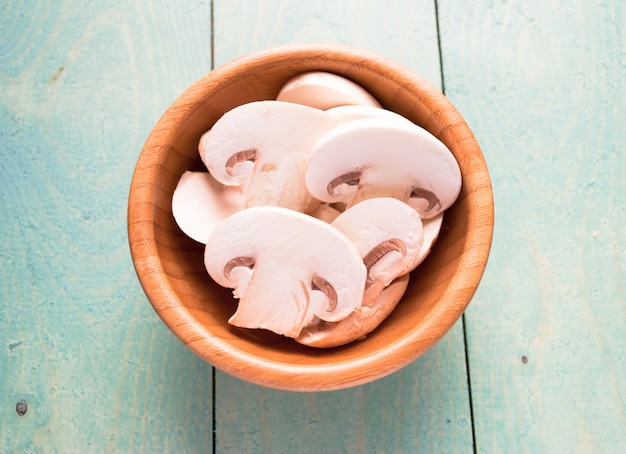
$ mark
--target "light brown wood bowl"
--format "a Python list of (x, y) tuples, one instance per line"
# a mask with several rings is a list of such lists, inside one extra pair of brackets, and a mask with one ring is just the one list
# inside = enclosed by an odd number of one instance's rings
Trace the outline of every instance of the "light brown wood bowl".
[[(143, 289), (155, 310), (167, 326), (195, 353), (218, 369), (250, 382), (279, 389), (299, 391), (319, 391), (346, 388), (375, 380), (396, 371), (419, 357), (448, 331), (460, 317), (473, 296), (485, 269), (492, 240), (494, 215), (493, 196), (488, 170), (479, 146), (466, 122), (445, 96), (430, 84), (403, 66), (377, 55), (349, 47), (324, 45), (289, 45), (258, 52), (236, 59), (210, 72), (191, 86), (168, 108), (151, 133), (139, 157), (130, 188), (128, 211), (128, 233), (133, 262)], [(462, 191), (455, 205), (446, 211), (440, 236), (428, 258), (412, 274), (406, 294), (391, 315), (372, 333), (362, 340), (334, 349), (319, 349), (303, 346), (290, 339), (259, 330), (239, 329), (226, 323), (238, 305), (229, 290), (214, 284), (203, 266), (203, 246), (190, 239), (178, 229), (171, 211), (172, 194), (182, 173), (189, 169), (204, 170), (196, 148), (201, 136), (228, 110), (247, 102), (274, 99), (282, 85), (295, 74), (311, 70), (323, 70), (343, 75), (367, 89), (387, 108), (404, 116), (428, 130), (448, 146), (458, 161), (463, 177)]]

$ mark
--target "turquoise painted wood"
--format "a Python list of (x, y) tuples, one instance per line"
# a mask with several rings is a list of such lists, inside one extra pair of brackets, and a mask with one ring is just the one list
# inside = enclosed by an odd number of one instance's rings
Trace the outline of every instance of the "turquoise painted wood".
[(624, 202), (626, 167), (626, 31), (626, 7), (623, 2), (581, 1), (490, 1), (468, 2), (439, 0), (439, 7), (446, 93), (463, 113), (477, 135), (491, 169), (496, 207), (496, 226), (492, 253), (487, 272), (473, 304), (466, 314), (477, 452), (626, 453), (626, 206)]
[(261, 0), (254, 2), (243, 0), (214, 0), (215, 64), (221, 64), (241, 54), (271, 46), (299, 42), (318, 42), (337, 43), (359, 47), (382, 54), (418, 71), (420, 75), (439, 87), (441, 81), (435, 9), (435, 3), (431, 0), (400, 0), (386, 3), (375, 0), (345, 0), (339, 1), (327, 0), (311, 1), (279, 0)]
[[(522, 0), (299, 1), (102, 2), (8, 2), (0, 5), (0, 452), (213, 452), (295, 452), (442, 452), (615, 453), (626, 451), (626, 292), (625, 124), (626, 8), (619, 2), (585, 0), (578, 2)], [(445, 91), (473, 128), (487, 158), (494, 184), (496, 227), (490, 265), (465, 318), (437, 346), (408, 367), (375, 383), (336, 392), (300, 394), (264, 389), (216, 371), (190, 353), (163, 325), (149, 305), (134, 274), (126, 240), (126, 200), (135, 159), (155, 121), (180, 92), (209, 69), (239, 55), (271, 45), (304, 41), (340, 42), (384, 54), (417, 71)]]
[[(126, 236), (126, 203), (132, 170), (145, 138), (162, 112), (180, 92), (210, 66), (210, 10), (205, 4), (186, 2), (185, 15), (167, 2), (88, 2), (6, 2), (0, 9), (0, 452), (200, 452), (212, 448), (212, 372), (165, 329), (147, 302), (133, 271)], [(16, 413), (16, 403), (23, 401), (29, 406), (23, 417)]]

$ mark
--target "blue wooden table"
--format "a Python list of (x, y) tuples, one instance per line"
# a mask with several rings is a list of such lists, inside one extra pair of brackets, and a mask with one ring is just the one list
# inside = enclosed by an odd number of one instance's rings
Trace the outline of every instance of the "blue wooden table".
[[(0, 452), (50, 453), (123, 452), (309, 452), (626, 453), (626, 52), (626, 7), (622, 1), (507, 0), (283, 1), (204, 0), (139, 2), (4, 0), (0, 5)], [(492, 175), (496, 218), (494, 242), (486, 274), (465, 316), (432, 350), (402, 370), (377, 382), (342, 391), (302, 394), (265, 389), (228, 376), (195, 357), (162, 324), (144, 296), (132, 266), (126, 236), (126, 204), (132, 170), (145, 139), (162, 112), (190, 84), (213, 67), (245, 53), (278, 44), (309, 41), (342, 43), (377, 52), (408, 66), (442, 89), (465, 117), (481, 145)]]

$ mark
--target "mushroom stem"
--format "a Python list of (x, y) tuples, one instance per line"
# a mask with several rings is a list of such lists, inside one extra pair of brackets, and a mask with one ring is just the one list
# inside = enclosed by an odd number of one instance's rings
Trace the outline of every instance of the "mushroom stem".
[(246, 208), (257, 206), (278, 206), (302, 212), (312, 211), (322, 203), (310, 195), (302, 178), (298, 178), (298, 173), (295, 169), (300, 166), (296, 159), (285, 159), (286, 163), (282, 165), (276, 165), (269, 163), (260, 166), (256, 166), (244, 189)]
[(413, 190), (412, 188), (397, 184), (392, 177), (381, 182), (376, 182), (370, 181), (366, 183), (359, 183), (358, 189), (352, 193), (352, 197), (347, 203), (346, 209), (351, 207), (362, 201), (374, 198), (387, 197), (398, 199), (403, 202), (407, 202), (409, 199)]

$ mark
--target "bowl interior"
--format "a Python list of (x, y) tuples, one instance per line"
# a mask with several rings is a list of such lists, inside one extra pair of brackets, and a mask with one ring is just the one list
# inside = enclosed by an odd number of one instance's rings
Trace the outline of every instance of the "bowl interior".
[[(141, 283), (153, 307), (170, 329), (194, 352), (215, 366), (240, 378), (259, 384), (282, 389), (314, 391), (343, 388), (367, 382), (391, 373), (418, 357), (445, 333), (457, 320), (471, 299), (485, 268), (493, 231), (493, 201), (488, 172), (481, 152), (467, 124), (445, 97), (432, 86), (402, 66), (367, 52), (336, 46), (296, 46), (276, 48), (242, 57), (212, 71), (193, 85), (167, 110), (150, 135), (138, 160), (130, 190), (128, 218), (129, 240), (134, 263)], [(446, 211), (440, 235), (430, 255), (412, 274), (407, 292), (393, 313), (367, 339), (332, 349), (317, 349), (303, 346), (289, 339), (268, 332), (236, 328), (226, 323), (238, 305), (229, 290), (216, 285), (209, 277), (203, 265), (203, 246), (190, 239), (178, 229), (171, 212), (171, 198), (179, 178), (186, 169), (206, 170), (198, 157), (197, 146), (200, 137), (225, 112), (241, 104), (253, 101), (274, 99), (282, 85), (292, 76), (308, 70), (330, 71), (345, 76), (366, 88), (388, 109), (397, 112), (430, 131), (450, 148), (460, 165), (463, 179), (462, 191), (455, 205)]]

